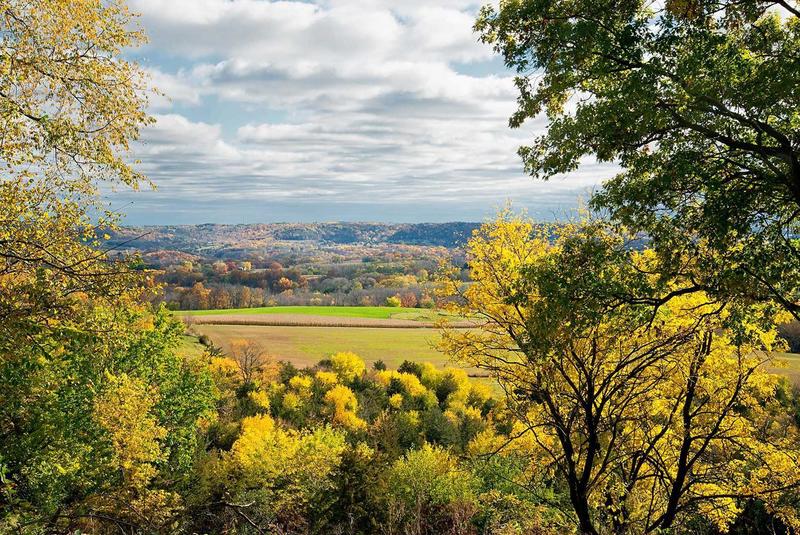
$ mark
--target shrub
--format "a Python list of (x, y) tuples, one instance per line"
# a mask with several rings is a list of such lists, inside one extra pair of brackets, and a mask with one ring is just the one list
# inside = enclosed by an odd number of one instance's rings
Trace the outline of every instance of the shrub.
[(393, 296), (387, 297), (386, 302), (386, 306), (391, 307), (401, 307), (402, 301), (401, 303), (401, 299), (399, 295), (397, 295)]
[(401, 302), (401, 306), (407, 308), (413, 308), (417, 306), (418, 302), (416, 295), (412, 292), (404, 292), (400, 297)]
[(418, 378), (421, 378), (423, 373), (423, 365), (417, 362), (406, 360), (405, 359), (398, 369), (398, 372), (404, 373), (408, 373), (414, 375)]
[(454, 457), (445, 449), (425, 443), (420, 449), (409, 452), (402, 458), (395, 461), (389, 470), (387, 481), (387, 499), (391, 517), (397, 517), (401, 532), (420, 533), (465, 532), (475, 509), (475, 493), (478, 483), (473, 474), (459, 466)]
[(350, 382), (363, 375), (366, 369), (364, 361), (357, 355), (351, 352), (340, 352), (330, 356), (331, 367), (343, 382)]

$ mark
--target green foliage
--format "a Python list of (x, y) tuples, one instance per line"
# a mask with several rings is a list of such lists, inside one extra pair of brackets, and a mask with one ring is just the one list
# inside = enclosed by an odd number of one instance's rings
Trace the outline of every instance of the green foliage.
[(800, 47), (800, 10), (794, 0), (780, 2), (723, 0), (669, 1), (665, 3), (580, 0), (510, 0), (483, 10), (475, 27), (518, 72), (519, 107), (509, 122), (515, 127), (544, 113), (549, 121), (548, 132), (519, 150), (529, 174), (545, 179), (577, 169), (584, 156), (621, 164), (623, 170), (592, 199), (592, 207), (607, 211), (619, 222), (649, 235), (668, 268), (692, 273), (692, 286), (719, 296), (742, 296), (748, 299), (772, 298), (797, 314), (800, 301), (796, 214), (800, 204), (800, 145), (797, 134), (800, 123), (800, 60), (794, 52)]
[[(146, 516), (135, 515), (135, 503), (118, 494), (131, 485), (121, 478), (116, 458), (122, 450), (132, 455), (130, 446), (113, 446), (123, 436), (127, 445), (137, 434), (137, 418), (158, 430), (152, 434), (151, 445), (158, 453), (151, 457), (132, 458), (126, 471), (129, 477), (138, 469), (150, 474), (136, 483), (149, 493), (181, 491), (187, 483), (198, 448), (200, 423), (215, 418), (211, 380), (203, 361), (187, 362), (175, 354), (183, 328), (163, 308), (154, 314), (133, 307), (113, 311), (95, 309), (87, 312), (80, 325), (35, 337), (36, 344), (17, 351), (18, 358), (0, 361), (0, 420), (13, 423), (0, 436), (0, 450), (7, 472), (5, 491), (12, 496), (1, 509), (6, 523), (13, 524), (27, 518), (38, 518), (60, 511), (57, 523), (73, 521), (75, 515), (105, 511), (111, 516), (139, 524), (155, 521), (159, 508), (154, 505)], [(130, 392), (133, 401), (121, 393), (113, 394), (118, 388)], [(172, 511), (174, 504), (164, 503)], [(162, 481), (170, 482), (165, 489)]]
[(455, 529), (458, 533), (466, 528), (476, 508), (476, 499), (475, 490), (477, 482), (473, 474), (461, 467), (449, 452), (441, 448), (426, 443), (419, 449), (408, 452), (404, 457), (394, 462), (387, 474), (386, 498), (388, 503), (390, 518), (402, 532), (427, 533), (438, 533), (445, 529)]

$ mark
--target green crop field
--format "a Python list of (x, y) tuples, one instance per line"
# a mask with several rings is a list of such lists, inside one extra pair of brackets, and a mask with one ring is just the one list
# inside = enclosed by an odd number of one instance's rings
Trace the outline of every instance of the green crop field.
[(432, 321), (446, 315), (440, 311), (426, 309), (373, 306), (277, 306), (271, 307), (185, 311), (175, 312), (179, 315), (196, 316), (224, 315), (283, 314), (292, 314), (337, 317), (383, 319), (399, 319)]

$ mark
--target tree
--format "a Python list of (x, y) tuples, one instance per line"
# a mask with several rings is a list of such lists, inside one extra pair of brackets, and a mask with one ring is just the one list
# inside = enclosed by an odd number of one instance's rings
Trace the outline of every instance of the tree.
[[(791, 500), (800, 479), (800, 451), (797, 446), (798, 430), (775, 400), (777, 379), (762, 369), (776, 343), (773, 306), (748, 306), (722, 301), (694, 292), (674, 296), (655, 309), (649, 301), (630, 303), (624, 295), (667, 295), (683, 282), (665, 279), (653, 267), (659, 261), (653, 252), (632, 250), (627, 239), (602, 222), (591, 222), (560, 228), (560, 237), (552, 245), (545, 230), (535, 235), (531, 222), (504, 213), (495, 223), (484, 225), (468, 244), (473, 283), (461, 294), (457, 312), (487, 320), (480, 330), (445, 330), (442, 346), (452, 357), (491, 372), (499, 379), (514, 413), (525, 426), (515, 437), (528, 436), (533, 461), (545, 479), (551, 474), (565, 481), (581, 533), (647, 533), (684, 527), (696, 515), (723, 529), (734, 520), (746, 499), (763, 499), (770, 511), (796, 526), (800, 520)], [(455, 272), (448, 288), (453, 298), (461, 285)]]
[(477, 484), (474, 476), (468, 471), (459, 466), (456, 460), (449, 452), (441, 448), (425, 443), (420, 449), (408, 452), (404, 457), (394, 462), (387, 474), (387, 499), (389, 503), (390, 519), (395, 520), (398, 531), (405, 533), (441, 533), (448, 530), (453, 533), (463, 533), (468, 531), (471, 518), (476, 510), (476, 500), (475, 491)]
[(211, 297), (211, 290), (205, 287), (202, 282), (196, 282), (188, 293), (187, 298), (189, 302), (189, 308), (197, 310), (202, 310), (209, 309), (211, 304), (210, 295)]
[(274, 287), (276, 291), (280, 293), (288, 291), (294, 289), (294, 284), (291, 280), (286, 277), (280, 277), (276, 282)]
[(330, 358), (332, 368), (343, 382), (351, 382), (361, 377), (364, 373), (366, 369), (364, 361), (357, 354), (350, 352), (339, 352), (332, 355)]
[(358, 430), (366, 427), (366, 422), (357, 416), (358, 405), (357, 398), (351, 389), (343, 385), (336, 385), (326, 392), (324, 397), (325, 401), (329, 406), (331, 414), (331, 422), (335, 425), (340, 425), (347, 429)]
[(247, 286), (243, 286), (238, 289), (237, 296), (237, 306), (241, 308), (245, 308), (250, 307), (253, 300), (252, 290)]
[(245, 417), (241, 423), (241, 432), (230, 450), (215, 458), (209, 458), (201, 469), (199, 491), (208, 508), (216, 512), (208, 516), (215, 524), (202, 532), (224, 532), (226, 527), (241, 526), (245, 529), (254, 528), (257, 533), (286, 532), (307, 532), (309, 527), (304, 524), (317, 503), (336, 488), (332, 478), (346, 448), (345, 436), (324, 426), (308, 432), (282, 429), (269, 415)]
[(232, 342), (230, 351), (231, 357), (237, 364), (244, 384), (250, 386), (267, 367), (269, 363), (269, 359), (263, 347), (255, 340), (247, 339), (249, 340), (236, 340)]
[(227, 309), (231, 307), (231, 296), (228, 290), (223, 287), (216, 287), (211, 289), (209, 295), (209, 303), (211, 308), (218, 309)]
[(0, 530), (17, 532), (152, 531), (172, 512), (174, 489), (184, 485), (198, 446), (198, 427), (213, 406), (212, 386), (201, 363), (181, 358), (175, 351), (183, 328), (165, 309), (154, 310), (146, 303), (154, 288), (152, 277), (126, 258), (109, 258), (104, 229), (113, 228), (117, 216), (106, 209), (96, 193), (102, 184), (136, 188), (148, 181), (129, 164), (128, 149), (142, 127), (153, 121), (146, 113), (148, 81), (139, 65), (125, 60), (121, 53), (140, 44), (145, 38), (122, 1), (5, 0), (0, 5), (0, 156), (4, 173), (0, 181), (0, 471), (1, 475)]
[(386, 306), (391, 307), (401, 307), (402, 303), (401, 298), (399, 295), (393, 295), (395, 296), (390, 296), (386, 298)]
[[(509, 121), (514, 128), (544, 112), (549, 120), (548, 131), (519, 151), (530, 174), (545, 179), (576, 169), (585, 156), (620, 164), (623, 169), (591, 201), (593, 208), (605, 210), (633, 231), (647, 232), (668, 267), (693, 272), (691, 287), (715, 295), (742, 295), (757, 299), (774, 298), (797, 316), (800, 312), (800, 266), (797, 241), (800, 206), (800, 70), (800, 7), (794, 0), (672, 0), (667, 2), (592, 0), (506, 0), (498, 8), (484, 7), (475, 25), (484, 41), (492, 44), (518, 73), (519, 108)], [(690, 250), (688, 265), (680, 266), (677, 255)]]
[(203, 361), (187, 361), (176, 352), (184, 327), (164, 308), (153, 313), (145, 306), (121, 302), (117, 308), (86, 308), (80, 318), (51, 333), (36, 335), (31, 345), (18, 348), (15, 354), (0, 361), (0, 465), (4, 478), (0, 508), (0, 531), (14, 531), (24, 523), (30, 532), (53, 531), (61, 532), (84, 531), (93, 524), (121, 525), (150, 532), (177, 511), (176, 493), (188, 481), (200, 442), (199, 422), (213, 417), (214, 399), (210, 377)]
[[(78, 294), (109, 303), (130, 286), (130, 271), (124, 263), (111, 262), (100, 249), (104, 236), (98, 236), (95, 229), (113, 224), (113, 214), (105, 212), (94, 196), (99, 182), (120, 183), (134, 188), (146, 180), (128, 164), (124, 156), (131, 140), (137, 138), (140, 127), (152, 121), (145, 113), (147, 84), (140, 67), (119, 57), (122, 49), (139, 45), (144, 37), (121, 2), (18, 1), (3, 1), (0, 22), (3, 36), (0, 47), (0, 113), (3, 135), (0, 144), (0, 161), (4, 162), (4, 176), (0, 183), (0, 336), (3, 340), (0, 353), (12, 355), (16, 346), (31, 343), (25, 337), (35, 330), (48, 328), (52, 319), (62, 320), (68, 317)], [(102, 215), (97, 222), (90, 217), (90, 207)]]
[(405, 292), (400, 295), (401, 306), (407, 308), (413, 308), (417, 306), (418, 302), (416, 294), (412, 292)]
[(151, 530), (155, 531), (164, 526), (178, 508), (179, 498), (177, 494), (148, 488), (157, 473), (156, 463), (165, 461), (160, 443), (167, 437), (167, 430), (159, 425), (153, 413), (156, 396), (145, 383), (123, 374), (119, 376), (110, 376), (106, 390), (94, 402), (94, 417), (108, 436), (112, 452), (109, 456), (109, 472), (122, 474), (122, 483), (99, 496), (97, 509), (113, 517), (125, 519), (129, 517), (138, 525), (146, 525)]

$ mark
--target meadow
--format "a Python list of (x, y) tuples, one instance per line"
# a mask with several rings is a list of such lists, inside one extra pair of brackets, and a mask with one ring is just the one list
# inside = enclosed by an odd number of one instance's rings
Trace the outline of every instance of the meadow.
[(244, 315), (283, 314), (357, 318), (423, 320), (432, 321), (444, 315), (441, 311), (429, 309), (376, 306), (274, 306), (267, 307), (182, 311), (175, 313), (182, 316), (207, 316), (240, 314)]
[(775, 365), (767, 367), (770, 372), (788, 377), (792, 383), (800, 387), (800, 354), (792, 353), (777, 352), (773, 355), (775, 359)]
[(196, 325), (197, 332), (207, 335), (213, 342), (227, 352), (235, 340), (256, 340), (273, 359), (289, 361), (300, 367), (310, 366), (336, 352), (351, 351), (361, 356), (368, 365), (382, 359), (390, 368), (397, 368), (404, 360), (427, 361), (439, 366), (447, 365), (447, 358), (434, 347), (440, 335), (436, 329), (401, 329), (374, 328), (271, 326), (249, 325)]
[[(238, 340), (256, 340), (273, 359), (287, 361), (299, 367), (311, 366), (337, 352), (351, 351), (361, 356), (369, 366), (380, 359), (390, 368), (396, 368), (405, 360), (430, 362), (438, 367), (457, 366), (435, 348), (440, 336), (436, 328), (375, 328), (360, 326), (323, 326), (315, 323), (318, 318), (358, 318), (375, 320), (395, 320), (430, 322), (448, 315), (442, 311), (414, 308), (338, 306), (278, 306), (270, 307), (175, 312), (180, 316), (240, 316), (244, 318), (257, 315), (308, 317), (308, 326), (286, 325), (268, 325), (194, 324), (193, 329), (199, 334), (204, 334), (225, 351), (229, 351), (232, 342)], [(800, 354), (775, 352), (775, 364), (768, 367), (771, 372), (788, 377), (794, 384), (800, 385)], [(193, 356), (203, 351), (195, 336), (185, 336), (182, 342), (181, 353)], [(483, 374), (477, 370), (469, 369), (470, 375)]]

